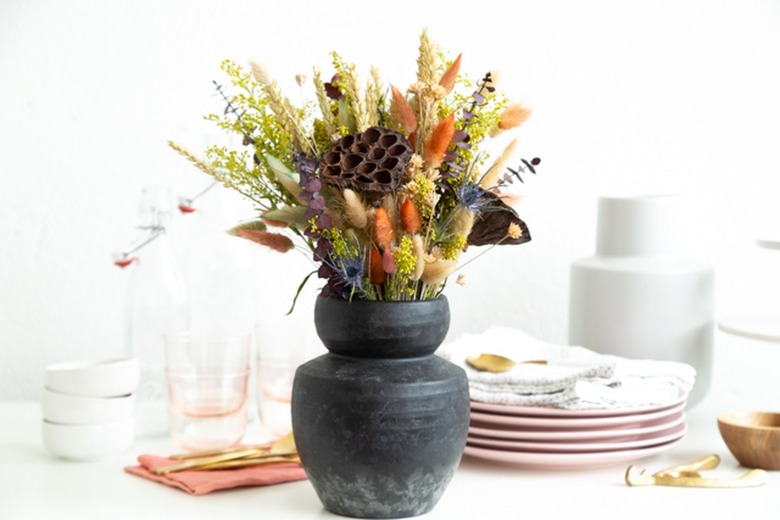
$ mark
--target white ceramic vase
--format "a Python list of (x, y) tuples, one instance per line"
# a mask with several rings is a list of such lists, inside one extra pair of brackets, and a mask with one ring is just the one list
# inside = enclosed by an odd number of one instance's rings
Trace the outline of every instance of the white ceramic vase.
[(630, 197), (603, 197), (599, 198), (596, 255), (573, 262), (570, 275), (569, 344), (584, 346), (598, 352), (631, 358), (680, 361), (692, 365), (697, 371), (696, 383), (689, 397), (689, 406), (700, 402), (708, 391), (711, 379), (714, 333), (714, 271), (709, 263), (686, 254), (684, 225), (688, 199), (675, 195)]

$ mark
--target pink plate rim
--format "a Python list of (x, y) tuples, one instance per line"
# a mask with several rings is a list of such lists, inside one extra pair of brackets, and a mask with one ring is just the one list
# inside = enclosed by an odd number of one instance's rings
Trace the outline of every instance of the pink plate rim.
[(673, 441), (687, 433), (689, 427), (684, 422), (674, 427), (654, 434), (621, 440), (601, 440), (577, 442), (557, 442), (529, 441), (505, 439), (498, 439), (473, 435), (469, 435), (467, 442), (469, 446), (498, 450), (532, 452), (557, 453), (614, 451), (646, 447)]
[(598, 469), (611, 467), (656, 455), (675, 447), (683, 441), (685, 437), (679, 437), (678, 439), (665, 443), (643, 448), (624, 450), (587, 453), (550, 453), (516, 452), (466, 446), (463, 455), (521, 469), (552, 470), (575, 470)]
[(598, 439), (621, 439), (628, 440), (655, 434), (675, 427), (684, 422), (686, 417), (683, 410), (661, 420), (638, 428), (613, 428), (570, 430), (527, 430), (475, 423), (470, 424), (468, 434), (498, 439), (507, 439), (529, 441), (562, 442), (590, 441)]

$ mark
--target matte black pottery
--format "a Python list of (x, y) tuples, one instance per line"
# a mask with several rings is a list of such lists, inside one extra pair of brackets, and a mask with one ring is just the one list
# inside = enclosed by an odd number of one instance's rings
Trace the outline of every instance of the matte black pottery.
[(318, 297), (315, 308), (315, 323), (318, 334), (330, 352), (300, 366), (295, 375), (292, 398), (292, 421), (295, 440), (304, 469), (325, 508), (336, 514), (355, 517), (389, 518), (414, 516), (426, 513), (435, 506), (449, 483), (460, 461), (466, 442), (469, 420), (469, 395), (466, 374), (461, 368), (433, 354), (446, 336), (450, 318), (448, 303), (444, 296), (434, 300), (405, 302), (356, 302)]

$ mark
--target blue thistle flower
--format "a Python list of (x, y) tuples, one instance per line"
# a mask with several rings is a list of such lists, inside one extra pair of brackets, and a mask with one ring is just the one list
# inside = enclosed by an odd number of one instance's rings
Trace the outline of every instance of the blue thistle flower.
[(345, 299), (350, 299), (354, 296), (363, 297), (366, 293), (363, 283), (365, 276), (365, 263), (363, 259), (360, 255), (356, 256), (341, 257), (335, 256), (332, 251), (322, 262), (329, 267), (329, 276), (327, 285), (331, 292)]
[(346, 299), (350, 299), (354, 296), (363, 297), (367, 294), (364, 285), (364, 279), (366, 275), (364, 258), (362, 253), (359, 249), (345, 248), (340, 248), (340, 255), (335, 249), (329, 238), (321, 236), (317, 242), (313, 256), (315, 261), (321, 264), (318, 270), (318, 277), (328, 279), (323, 295), (334, 295)]
[(488, 202), (487, 200), (483, 195), (485, 191), (477, 184), (469, 181), (465, 181), (456, 188), (455, 193), (458, 202), (461, 207), (475, 213), (479, 213), (480, 209), (484, 207)]
[(353, 293), (357, 292), (361, 295), (364, 291), (363, 286), (363, 280), (365, 276), (365, 266), (362, 258), (359, 257), (342, 258), (336, 273), (344, 282), (347, 288)]

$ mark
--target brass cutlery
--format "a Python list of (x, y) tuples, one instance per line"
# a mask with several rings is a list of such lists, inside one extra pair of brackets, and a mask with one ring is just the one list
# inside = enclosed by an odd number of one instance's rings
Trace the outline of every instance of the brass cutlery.
[(175, 464), (157, 467), (151, 470), (156, 474), (161, 475), (184, 470), (206, 470), (227, 469), (279, 462), (300, 462), (295, 445), (292, 432), (271, 443), (253, 446), (245, 446), (234, 448), (177, 454), (171, 456), (169, 458), (180, 461)]
[(767, 472), (761, 469), (751, 469), (740, 477), (731, 479), (703, 477), (698, 471), (703, 470), (714, 469), (720, 464), (720, 458), (714, 453), (691, 463), (671, 467), (652, 474), (633, 465), (628, 468), (624, 478), (629, 486), (648, 486), (653, 485), (687, 487), (720, 488), (734, 488), (759, 486), (765, 484), (768, 478)]
[(487, 353), (483, 353), (477, 356), (471, 356), (467, 357), (466, 361), (468, 365), (477, 370), (498, 373), (509, 371), (517, 364), (537, 364), (544, 365), (548, 364), (548, 360), (528, 360), (517, 362), (501, 355)]

